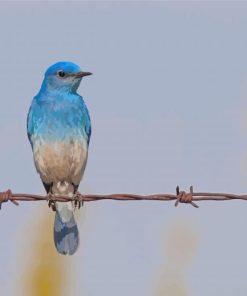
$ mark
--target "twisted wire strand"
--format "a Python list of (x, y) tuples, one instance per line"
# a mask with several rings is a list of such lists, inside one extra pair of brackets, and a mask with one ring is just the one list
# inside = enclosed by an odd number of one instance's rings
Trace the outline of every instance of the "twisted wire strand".
[(176, 194), (154, 194), (148, 195), (126, 194), (121, 193), (117, 194), (111, 194), (99, 195), (91, 194), (83, 195), (78, 192), (75, 197), (58, 196), (50, 195), (46, 195), (46, 196), (30, 194), (20, 193), (14, 193), (10, 190), (5, 191), (0, 193), (0, 208), (3, 203), (10, 201), (16, 205), (19, 205), (17, 201), (39, 201), (43, 200), (51, 202), (57, 202), (55, 201), (63, 202), (76, 200), (78, 202), (87, 202), (103, 200), (135, 201), (175, 201), (175, 206), (177, 206), (181, 203), (186, 203), (190, 204), (196, 208), (200, 207), (194, 202), (205, 201), (216, 201), (239, 200), (243, 200), (247, 201), (247, 195), (242, 195), (227, 193), (193, 192), (193, 186), (190, 185), (189, 192), (184, 191), (180, 191), (179, 186), (176, 186)]

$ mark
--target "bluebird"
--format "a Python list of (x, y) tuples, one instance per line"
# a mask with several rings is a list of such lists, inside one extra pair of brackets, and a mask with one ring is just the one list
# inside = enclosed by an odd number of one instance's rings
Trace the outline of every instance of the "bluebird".
[[(47, 193), (48, 194), (72, 197), (75, 197), (87, 163), (88, 149), (91, 133), (91, 123), (88, 110), (82, 97), (76, 92), (83, 77), (93, 74), (89, 72), (83, 72), (78, 65), (71, 62), (58, 62), (47, 69), (39, 92), (33, 99), (29, 111), (27, 119), (27, 131), (29, 140), (32, 148), (34, 161), (36, 169), (40, 176)], [(71, 255), (75, 253), (79, 244), (79, 237), (78, 228), (74, 216), (75, 202), (55, 202), (54, 240), (56, 248), (59, 253)]]

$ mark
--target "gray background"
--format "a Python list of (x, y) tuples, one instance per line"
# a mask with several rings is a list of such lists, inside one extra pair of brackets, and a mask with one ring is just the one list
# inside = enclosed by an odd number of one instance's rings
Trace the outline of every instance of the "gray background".
[[(247, 3), (227, 2), (137, 2), (133, 3), (91, 2), (17, 3), (0, 3), (0, 99), (1, 103), (0, 112), (0, 190), (10, 188), (15, 192), (45, 193), (33, 165), (31, 151), (26, 135), (26, 116), (31, 99), (38, 92), (44, 72), (49, 65), (60, 60), (70, 60), (79, 64), (83, 70), (92, 71), (95, 75), (84, 79), (79, 91), (85, 98), (92, 117), (93, 131), (88, 164), (80, 190), (96, 193), (108, 193), (125, 192), (145, 194), (167, 192), (173, 193), (177, 184), (186, 190), (192, 183), (197, 191), (247, 192), (247, 149), (246, 109), (247, 87)], [(156, 295), (247, 295), (246, 273), (247, 259), (247, 203), (239, 201), (218, 203), (214, 202), (201, 202), (198, 210), (184, 204), (175, 209), (172, 203), (163, 202), (121, 202), (107, 201), (87, 204), (82, 211), (86, 211), (86, 216), (80, 228), (82, 237), (80, 249), (74, 258), (75, 262), (71, 271), (76, 281), (76, 288), (73, 295), (106, 295), (113, 296), (138, 295), (143, 296)], [(19, 249), (20, 240), (28, 241), (32, 235), (26, 231), (24, 225), (31, 223), (42, 207), (41, 203), (22, 203), (19, 209), (8, 203), (0, 213), (0, 283), (2, 295), (13, 295), (13, 281), (10, 275), (20, 276), (22, 268), (17, 265), (17, 254), (25, 256), (26, 248)], [(169, 251), (169, 233), (178, 224), (178, 234), (171, 248), (178, 248), (178, 254), (191, 245), (185, 242), (195, 240), (194, 252), (182, 264), (177, 264)], [(156, 292), (180, 284), (184, 287), (173, 292)]]

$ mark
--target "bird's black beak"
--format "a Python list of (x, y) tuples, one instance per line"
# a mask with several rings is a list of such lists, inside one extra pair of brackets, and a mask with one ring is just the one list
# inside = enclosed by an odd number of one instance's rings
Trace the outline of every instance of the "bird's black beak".
[(92, 75), (92, 73), (90, 72), (85, 72), (81, 71), (77, 73), (76, 73), (74, 77), (77, 78), (83, 78), (81, 77)]

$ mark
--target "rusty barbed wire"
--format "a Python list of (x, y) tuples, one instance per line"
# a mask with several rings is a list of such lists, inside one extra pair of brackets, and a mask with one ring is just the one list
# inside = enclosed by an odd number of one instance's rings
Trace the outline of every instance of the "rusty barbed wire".
[(148, 195), (126, 194), (111, 194), (99, 195), (91, 194), (83, 195), (78, 192), (76, 195), (76, 199), (73, 197), (60, 196), (50, 195), (43, 196), (39, 195), (20, 193), (14, 193), (10, 190), (5, 191), (0, 193), (0, 209), (2, 204), (9, 201), (15, 204), (15, 205), (19, 205), (17, 201), (40, 201), (42, 200), (49, 201), (49, 203), (53, 203), (57, 201), (62, 202), (71, 201), (75, 200), (79, 203), (84, 201), (87, 202), (103, 200), (109, 200), (132, 201), (171, 201), (175, 200), (175, 206), (177, 206), (181, 203), (186, 203), (190, 204), (194, 207), (198, 208), (199, 206), (194, 202), (205, 201), (216, 201), (239, 200), (243, 200), (247, 201), (247, 195), (242, 195), (227, 193), (193, 192), (193, 186), (190, 185), (189, 192), (184, 191), (180, 191), (179, 185), (176, 188), (176, 194), (154, 194)]

